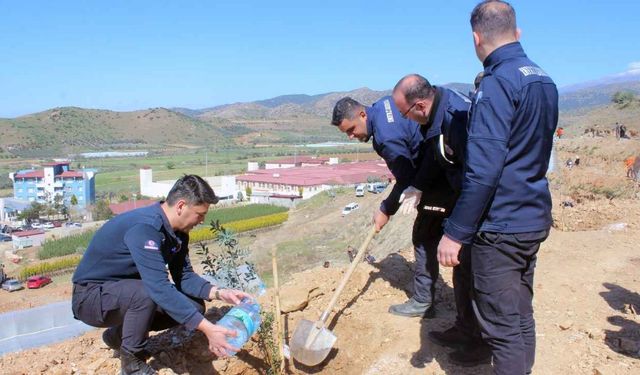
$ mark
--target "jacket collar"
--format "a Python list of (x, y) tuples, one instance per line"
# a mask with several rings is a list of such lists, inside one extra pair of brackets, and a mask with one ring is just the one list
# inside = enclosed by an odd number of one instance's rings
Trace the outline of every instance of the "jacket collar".
[(433, 102), (427, 122), (425, 125), (420, 125), (425, 127), (424, 138), (428, 139), (441, 134), (441, 127), (449, 98), (448, 95), (448, 91), (440, 87), (435, 87), (436, 91)]
[(179, 242), (181, 242), (178, 238), (171, 225), (161, 206), (161, 204), (165, 202), (163, 201), (162, 201), (152, 205), (152, 207), (158, 214), (161, 218), (162, 220), (162, 224), (166, 233), (170, 235), (173, 239)]
[(527, 57), (520, 43), (518, 42), (513, 42), (504, 45), (496, 49), (484, 60), (483, 65), (486, 68), (496, 64), (509, 58), (522, 57)]
[(367, 115), (366, 125), (367, 131), (367, 137), (365, 141), (366, 142), (368, 142), (370, 138), (374, 135), (374, 128), (373, 124), (374, 118), (374, 112), (373, 107), (365, 107), (365, 112)]

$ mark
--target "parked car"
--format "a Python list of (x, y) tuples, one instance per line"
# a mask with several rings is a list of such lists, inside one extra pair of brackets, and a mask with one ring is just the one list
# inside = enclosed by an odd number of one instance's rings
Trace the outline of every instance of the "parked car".
[(380, 193), (386, 189), (387, 184), (380, 182), (376, 182), (378, 183), (369, 183), (368, 186), (368, 191), (371, 193), (377, 194)]
[(357, 185), (355, 189), (355, 193), (356, 197), (363, 197), (364, 195), (365, 189), (363, 185)]
[(7, 242), (12, 241), (12, 237), (10, 235), (0, 234), (0, 242)]
[(30, 224), (31, 228), (36, 229), (43, 229), (44, 227), (42, 223), (32, 223)]
[(377, 185), (375, 188), (375, 192), (376, 194), (381, 193), (386, 189), (386, 185), (382, 185), (384, 184), (380, 185)]
[(27, 288), (32, 289), (37, 289), (42, 287), (52, 282), (51, 278), (47, 276), (37, 275), (39, 276), (33, 276), (28, 278), (27, 281)]
[(348, 214), (359, 208), (359, 207), (358, 203), (353, 202), (348, 204), (347, 204), (342, 211), (342, 214), (343, 216)]
[(54, 221), (52, 222), (53, 226), (57, 228), (62, 226), (62, 222), (58, 221)]
[(82, 224), (77, 222), (66, 222), (65, 225), (65, 227), (82, 227)]
[(20, 290), (24, 288), (23, 284), (19, 281), (15, 279), (9, 279), (3, 283), (1, 287), (5, 290), (9, 292)]
[(42, 224), (42, 227), (45, 229), (53, 229), (55, 227), (53, 223), (49, 222), (45, 222), (47, 223)]

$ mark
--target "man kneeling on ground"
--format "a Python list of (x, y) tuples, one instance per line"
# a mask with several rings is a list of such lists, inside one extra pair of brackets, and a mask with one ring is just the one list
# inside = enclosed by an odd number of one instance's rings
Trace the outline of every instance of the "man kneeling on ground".
[(241, 291), (217, 288), (196, 274), (190, 263), (188, 247), (190, 230), (204, 220), (210, 205), (217, 203), (218, 199), (209, 184), (199, 176), (187, 175), (178, 180), (168, 194), (166, 201), (119, 215), (109, 221), (97, 231), (89, 245), (73, 277), (72, 306), (74, 317), (91, 326), (108, 328), (103, 334), (103, 340), (110, 348), (120, 352), (122, 374), (156, 374), (155, 370), (146, 363), (147, 354), (145, 349), (150, 331), (160, 331), (182, 323), (189, 329), (198, 329), (207, 336), (210, 351), (220, 357), (227, 356), (227, 350), (238, 351), (225, 341), (228, 336), (235, 336), (235, 332), (210, 322), (204, 318), (205, 307), (204, 300), (218, 299), (231, 304), (238, 304), (242, 298), (251, 296)]

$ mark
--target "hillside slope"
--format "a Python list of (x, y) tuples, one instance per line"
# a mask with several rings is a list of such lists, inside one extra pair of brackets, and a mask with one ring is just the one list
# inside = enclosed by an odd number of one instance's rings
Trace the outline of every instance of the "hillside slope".
[(222, 147), (228, 142), (222, 135), (220, 127), (230, 125), (223, 120), (217, 119), (206, 121), (196, 119), (162, 108), (158, 108), (132, 112), (120, 112), (64, 107), (13, 119), (0, 119), (0, 133), (4, 147), (16, 155), (32, 155), (37, 154), (46, 155), (91, 150), (102, 150), (148, 148), (160, 147), (164, 144), (180, 143), (201, 145), (214, 140)]
[(591, 129), (613, 132), (616, 122), (623, 124), (630, 130), (636, 131), (640, 130), (640, 102), (637, 101), (621, 109), (618, 105), (612, 104), (581, 110), (576, 110), (563, 112), (560, 117), (559, 126), (563, 127), (569, 136), (580, 136), (584, 135), (586, 130)]

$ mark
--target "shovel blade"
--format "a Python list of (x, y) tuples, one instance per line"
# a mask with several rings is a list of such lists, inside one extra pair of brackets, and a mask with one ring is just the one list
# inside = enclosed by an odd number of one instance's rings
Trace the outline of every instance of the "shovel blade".
[(302, 320), (296, 328), (291, 339), (290, 346), (292, 356), (297, 361), (307, 366), (314, 366), (319, 364), (326, 358), (337, 338), (332, 332), (324, 327), (324, 324), (320, 324), (307, 320)]

